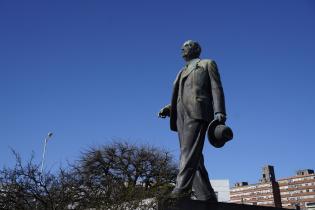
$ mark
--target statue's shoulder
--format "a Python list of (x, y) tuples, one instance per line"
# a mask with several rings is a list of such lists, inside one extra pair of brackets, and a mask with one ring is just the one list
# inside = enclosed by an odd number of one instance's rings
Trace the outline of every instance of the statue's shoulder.
[(215, 60), (209, 59), (201, 59), (198, 64), (199, 65), (205, 67), (205, 68), (210, 66), (214, 61)]

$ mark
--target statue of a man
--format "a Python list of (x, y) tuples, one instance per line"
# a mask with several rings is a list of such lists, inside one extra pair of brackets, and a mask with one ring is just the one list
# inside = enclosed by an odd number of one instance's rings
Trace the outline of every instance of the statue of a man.
[(160, 110), (159, 117), (165, 118), (166, 116), (170, 116), (170, 124), (171, 130), (178, 132), (180, 147), (180, 159), (179, 172), (177, 176), (176, 185), (170, 196), (175, 198), (190, 196), (192, 191), (198, 200), (217, 202), (217, 198), (210, 183), (207, 171), (204, 165), (204, 160), (202, 152), (206, 133), (209, 123), (215, 119), (222, 123), (226, 121), (226, 116), (224, 96), (219, 73), (215, 61), (208, 59), (200, 59), (201, 48), (197, 41), (187, 40), (182, 47), (182, 56), (186, 62), (185, 66), (179, 72), (174, 82), (172, 98), (171, 103)]

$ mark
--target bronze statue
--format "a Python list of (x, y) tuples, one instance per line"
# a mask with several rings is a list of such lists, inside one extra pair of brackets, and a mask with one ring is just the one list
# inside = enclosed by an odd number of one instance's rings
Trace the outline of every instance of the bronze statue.
[(209, 180), (207, 171), (204, 165), (204, 160), (202, 151), (208, 126), (210, 122), (215, 121), (219, 124), (224, 124), (226, 120), (226, 115), (224, 94), (217, 66), (214, 60), (206, 59), (200, 59), (201, 48), (197, 41), (187, 40), (182, 47), (182, 56), (187, 63), (180, 71), (175, 79), (171, 103), (160, 110), (159, 117), (164, 118), (170, 116), (170, 129), (178, 132), (180, 147), (180, 161), (179, 172), (177, 176), (176, 185), (170, 196), (175, 198), (180, 197), (190, 197), (192, 192), (198, 200), (217, 202), (217, 199)]

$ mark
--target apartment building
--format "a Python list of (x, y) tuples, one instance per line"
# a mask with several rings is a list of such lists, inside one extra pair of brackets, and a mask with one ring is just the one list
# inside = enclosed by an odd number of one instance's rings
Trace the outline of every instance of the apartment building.
[(236, 183), (234, 187), (230, 191), (230, 202), (234, 203), (254, 205), (281, 207), (281, 201), (279, 189), (278, 184), (275, 179), (274, 167), (269, 165), (268, 165), (263, 168), (262, 177), (259, 182), (260, 183), (250, 185), (246, 182), (242, 182)]
[(268, 165), (263, 168), (262, 177), (259, 182), (260, 183), (250, 185), (246, 182), (242, 182), (236, 183), (234, 187), (230, 190), (230, 202), (235, 203), (240, 203), (254, 205), (270, 206), (287, 208), (292, 209), (311, 210), (315, 210), (315, 177), (314, 170), (309, 169), (301, 170), (297, 171), (296, 175), (288, 178), (283, 178), (276, 180), (273, 166)]
[(315, 177), (314, 170), (307, 169), (305, 170), (301, 170), (297, 171), (296, 175), (291, 177), (280, 179), (278, 181), (280, 192), (282, 204), (283, 208), (296, 208), (297, 205), (302, 209), (310, 209), (315, 208)]

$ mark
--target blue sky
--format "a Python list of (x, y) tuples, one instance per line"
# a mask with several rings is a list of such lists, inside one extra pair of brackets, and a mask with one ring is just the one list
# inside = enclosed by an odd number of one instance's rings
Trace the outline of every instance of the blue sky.
[(234, 130), (234, 139), (221, 149), (215, 149), (206, 142), (204, 150), (205, 160), (211, 179), (230, 179), (232, 185), (237, 181), (258, 182), (262, 165), (271, 164), (275, 166), (276, 176), (280, 178), (293, 175), (297, 169), (315, 168), (314, 108), (315, 104), (315, 1), (271, 0), (203, 1), (39, 1), (0, 1), (0, 94), (1, 98), (0, 113), (0, 166), (10, 166), (15, 162), (9, 148), (16, 149), (26, 160), (34, 150), (36, 161), (40, 162), (44, 138), (50, 130), (55, 134), (48, 143), (46, 169), (55, 169), (77, 159), (81, 152), (92, 146), (110, 143), (113, 138), (126, 140), (135, 143), (152, 145), (170, 150), (177, 159), (179, 146), (176, 133), (169, 131), (169, 120), (157, 119), (157, 111), (170, 101), (173, 80), (184, 63), (180, 55), (180, 46), (187, 38), (199, 41), (203, 49), (201, 57), (214, 59), (218, 64), (225, 92), (229, 126)]

